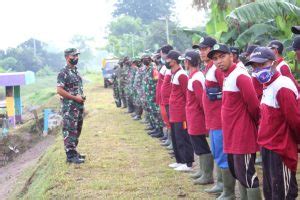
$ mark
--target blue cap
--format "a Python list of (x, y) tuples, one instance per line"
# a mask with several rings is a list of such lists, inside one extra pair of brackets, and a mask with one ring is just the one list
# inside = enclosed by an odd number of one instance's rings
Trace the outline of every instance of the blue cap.
[(295, 37), (292, 44), (292, 47), (294, 51), (300, 50), (300, 36), (296, 37)]
[(266, 47), (258, 47), (251, 53), (249, 61), (244, 65), (251, 65), (253, 63), (264, 63), (270, 60), (276, 60), (276, 58), (274, 52), (270, 49)]
[(200, 48), (211, 47), (211, 48), (218, 42), (213, 38), (208, 36), (206, 37), (202, 37), (200, 40), (200, 41), (199, 45), (193, 45), (193, 47), (191, 48), (195, 49)]

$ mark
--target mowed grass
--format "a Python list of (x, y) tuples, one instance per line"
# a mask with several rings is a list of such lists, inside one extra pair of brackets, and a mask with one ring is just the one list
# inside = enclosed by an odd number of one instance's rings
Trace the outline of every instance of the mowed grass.
[(80, 138), (79, 151), (88, 155), (86, 163), (82, 165), (70, 165), (65, 162), (65, 157), (61, 133), (57, 138), (56, 143), (51, 147), (47, 151), (35, 167), (28, 170), (22, 177), (26, 179), (27, 183), (17, 187), (10, 199), (127, 199), (215, 199), (215, 196), (210, 196), (202, 191), (207, 187), (194, 186), (189, 178), (188, 174), (176, 172), (167, 166), (173, 161), (169, 156), (166, 150), (160, 146), (158, 140), (150, 138), (144, 130), (144, 126), (138, 122), (132, 120), (128, 114), (124, 114), (125, 110), (116, 108), (113, 101), (111, 89), (104, 89), (100, 80), (85, 88), (87, 97), (86, 108), (88, 113), (85, 119), (82, 134)]

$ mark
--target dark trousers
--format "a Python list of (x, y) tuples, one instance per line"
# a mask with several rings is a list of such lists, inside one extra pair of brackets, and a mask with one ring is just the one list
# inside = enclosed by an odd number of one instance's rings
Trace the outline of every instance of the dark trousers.
[(165, 108), (167, 113), (168, 119), (170, 119), (169, 110), (169, 105), (165, 105)]
[(207, 141), (206, 136), (207, 135), (190, 135), (191, 143), (193, 147), (195, 154), (199, 156), (203, 154), (207, 154), (211, 153), (210, 148)]
[(263, 190), (264, 196), (266, 200), (293, 200), (297, 198), (298, 193), (298, 189), (296, 177), (296, 172), (292, 172), (283, 162), (281, 156), (274, 152), (264, 148), (261, 148), (262, 161), (263, 167)]
[(134, 110), (133, 98), (131, 96), (127, 97), (126, 101), (127, 99), (128, 112), (133, 112)]
[(238, 180), (244, 187), (249, 188), (258, 188), (259, 186), (259, 181), (257, 176), (256, 173), (254, 165), (255, 165), (256, 154), (252, 154), (228, 154), (228, 162), (229, 168), (234, 178)]
[(183, 128), (183, 122), (180, 122), (176, 123), (170, 123), (171, 127), (171, 135), (173, 147), (174, 152), (176, 161), (178, 163), (184, 163), (191, 167), (193, 162), (194, 162), (194, 154), (189, 135), (188, 135), (187, 131), (188, 130)]
[(143, 111), (143, 110), (142, 106), (135, 106), (135, 114), (140, 117), (142, 115)]

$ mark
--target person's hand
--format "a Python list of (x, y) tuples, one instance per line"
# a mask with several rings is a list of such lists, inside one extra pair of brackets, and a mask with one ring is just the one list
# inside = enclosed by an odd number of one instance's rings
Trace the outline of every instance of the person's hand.
[(77, 95), (75, 96), (74, 97), (74, 101), (76, 101), (78, 103), (83, 104), (85, 100), (83, 99), (81, 95)]

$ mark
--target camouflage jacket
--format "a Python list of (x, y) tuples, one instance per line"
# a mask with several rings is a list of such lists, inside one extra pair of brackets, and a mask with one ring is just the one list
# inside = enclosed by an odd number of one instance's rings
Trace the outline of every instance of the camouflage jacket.
[(131, 67), (128, 79), (128, 86), (129, 92), (132, 96), (134, 93), (134, 88), (133, 88), (135, 76), (136, 74), (136, 70), (137, 72), (136, 68), (133, 68)]
[(150, 65), (151, 66), (147, 69), (146, 67), (145, 79), (144, 77), (145, 86), (144, 84), (145, 90), (146, 98), (148, 102), (155, 102), (156, 87), (157, 79), (158, 81), (157, 73), (157, 69)]
[(129, 66), (125, 65), (123, 65), (123, 66), (120, 70), (120, 86), (122, 87), (126, 87), (126, 86), (128, 82), (128, 76), (129, 70)]
[[(79, 95), (84, 96), (82, 79), (78, 71), (77, 72), (77, 67), (71, 68), (69, 66), (65, 66), (59, 73), (57, 77), (57, 86), (60, 87), (61, 87), (67, 92), (74, 96)], [(84, 106), (72, 100), (61, 97), (61, 99), (63, 106), (71, 104), (79, 105), (77, 106), (82, 107)]]

